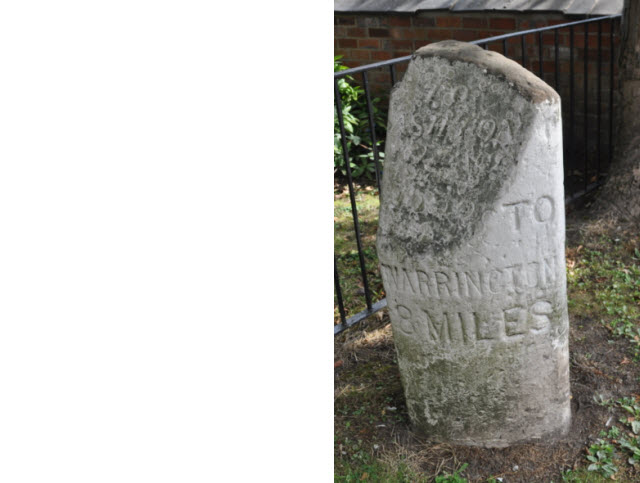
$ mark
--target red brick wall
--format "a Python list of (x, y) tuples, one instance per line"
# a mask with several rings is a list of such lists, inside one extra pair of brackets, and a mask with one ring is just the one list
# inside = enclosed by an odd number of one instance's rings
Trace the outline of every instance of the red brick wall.
[[(524, 30), (574, 21), (581, 18), (567, 17), (559, 13), (503, 14), (466, 12), (459, 14), (443, 11), (433, 11), (414, 14), (335, 14), (334, 19), (334, 55), (343, 55), (343, 64), (353, 67), (409, 55), (420, 47), (430, 43), (448, 39), (468, 41)], [(548, 61), (542, 65), (546, 74), (553, 74), (554, 32), (543, 33), (543, 58)], [(538, 72), (538, 61), (537, 34), (527, 36), (527, 68)], [(577, 26), (574, 33), (575, 60), (581, 62), (584, 58), (584, 26)], [(560, 60), (569, 59), (569, 29), (559, 30)], [(595, 60), (597, 45), (597, 25), (590, 24), (588, 41), (591, 57)], [(520, 59), (521, 55), (520, 38), (508, 40), (507, 52), (509, 57)], [(604, 61), (609, 59), (609, 35), (602, 35), (602, 54)], [(502, 53), (502, 42), (490, 44), (490, 49)], [(388, 77), (381, 74), (371, 81), (388, 82)], [(603, 34), (609, 34), (609, 21), (603, 24)], [(568, 73), (568, 62), (560, 67)], [(619, 20), (614, 23), (618, 29)]]
[[(469, 41), (519, 31), (575, 21), (582, 17), (568, 17), (558, 13), (513, 13), (428, 11), (415, 14), (335, 14), (334, 19), (334, 55), (343, 55), (343, 65), (354, 67), (408, 55), (425, 45), (447, 39)], [(567, 27), (558, 31), (558, 86), (555, 82), (555, 33), (551, 31), (542, 33), (543, 79), (558, 91), (562, 99), (565, 142), (565, 149), (572, 150), (564, 155), (584, 158), (584, 72), (585, 46), (584, 25), (574, 27), (573, 149), (568, 147), (571, 99), (570, 78), (570, 32)], [(592, 23), (588, 26), (587, 98), (588, 154), (590, 166), (597, 166), (594, 128), (597, 132), (598, 89), (598, 24)], [(601, 93), (601, 152), (608, 152), (609, 65), (611, 51), (610, 40), (610, 22), (602, 22), (601, 52), (602, 64), (600, 79)], [(525, 66), (539, 76), (539, 34), (531, 34), (525, 37)], [(388, 67), (368, 72), (368, 78), (373, 90), (384, 97), (390, 86), (390, 73)], [(521, 37), (507, 40), (507, 57), (522, 63)], [(619, 52), (619, 18), (614, 23), (614, 50)], [(489, 45), (489, 49), (503, 54), (503, 42), (499, 41)], [(397, 79), (400, 80), (407, 64), (397, 65)], [(614, 90), (617, 69), (614, 65)]]

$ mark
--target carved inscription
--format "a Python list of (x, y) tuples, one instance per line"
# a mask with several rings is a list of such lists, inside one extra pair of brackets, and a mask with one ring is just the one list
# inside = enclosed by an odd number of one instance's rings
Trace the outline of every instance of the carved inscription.
[(539, 260), (497, 268), (482, 270), (412, 270), (399, 266), (387, 264), (380, 264), (386, 288), (389, 292), (415, 295), (440, 300), (462, 299), (471, 300), (499, 294), (518, 294), (523, 293), (530, 289), (543, 289), (551, 287), (557, 282), (558, 272), (561, 268), (559, 257), (556, 253)]
[[(412, 61), (402, 83), (392, 98), (387, 143), (384, 189), (388, 196), (381, 208), (380, 241), (383, 249), (398, 252), (398, 257), (430, 254), (437, 256), (457, 247), (476, 233), (480, 227), (483, 214), (493, 209), (503, 183), (509, 180), (517, 163), (519, 151), (533, 116), (530, 107), (515, 90), (504, 83), (496, 83), (473, 66), (460, 64), (454, 76), (454, 65), (444, 59), (432, 58), (428, 60), (417, 58)], [(534, 218), (545, 221), (550, 216), (543, 200), (540, 205), (533, 202)]]
[(510, 203), (506, 203), (502, 205), (504, 209), (513, 212), (513, 227), (515, 231), (519, 232), (523, 224), (542, 223), (546, 223), (553, 220), (555, 213), (555, 202), (551, 196), (546, 195), (540, 197), (535, 200), (524, 200)]
[(528, 334), (538, 334), (549, 330), (551, 324), (552, 304), (548, 300), (539, 299), (530, 304), (508, 306), (504, 309), (468, 311), (439, 311), (432, 309), (412, 309), (405, 305), (391, 302), (389, 306), (392, 313), (399, 322), (397, 326), (404, 335), (411, 337), (419, 337), (430, 343), (442, 346), (451, 345), (472, 345), (479, 341), (504, 341), (515, 340), (519, 337)]

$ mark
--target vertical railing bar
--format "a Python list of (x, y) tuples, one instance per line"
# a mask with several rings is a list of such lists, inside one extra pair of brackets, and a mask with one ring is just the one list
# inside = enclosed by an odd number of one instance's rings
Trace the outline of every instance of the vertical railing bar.
[(542, 32), (538, 32), (539, 53), (539, 75), (540, 79), (543, 79), (543, 55), (542, 36)]
[(597, 77), (597, 164), (596, 181), (600, 181), (601, 163), (601, 78), (602, 46), (602, 23), (601, 20), (598, 24), (598, 57), (597, 64), (598, 62)]
[(488, 50), (488, 43), (484, 43), (484, 50)]
[(613, 146), (613, 93), (614, 71), (614, 38), (613, 34), (614, 26), (614, 19), (610, 19), (610, 78), (609, 85), (610, 89), (609, 96), (609, 157), (607, 169), (608, 171), (612, 163)]
[(336, 258), (334, 253), (334, 282), (338, 304), (339, 311), (341, 320), (341, 324), (345, 324), (346, 320), (346, 317), (343, 300), (338, 271)]
[(505, 39), (502, 40), (503, 48), (503, 54), (506, 58), (507, 54), (507, 40)]
[(363, 71), (362, 74), (363, 82), (366, 98), (369, 124), (371, 135), (372, 145), (376, 174), (376, 180), (380, 196), (382, 195), (381, 180), (381, 173), (379, 159), (379, 155), (375, 130), (375, 121), (373, 113), (373, 109), (370, 96), (370, 93), (367, 76), (367, 71)]
[(521, 38), (521, 53), (522, 65), (525, 69), (526, 67), (526, 59), (525, 40), (525, 35), (522, 35)]
[(393, 87), (395, 86), (396, 82), (396, 77), (395, 64), (391, 64), (390, 67), (391, 85)]
[(584, 188), (586, 192), (589, 183), (588, 154), (588, 52), (589, 54), (588, 45), (588, 23), (584, 23), (584, 80), (583, 84), (584, 88), (584, 125), (583, 129), (584, 135)]
[(574, 70), (574, 30), (572, 25), (570, 28), (570, 112), (569, 139), (568, 152), (570, 161), (569, 168), (569, 173), (573, 170), (575, 165), (574, 146)]
[(346, 137), (342, 112), (342, 106), (337, 79), (334, 83), (334, 92), (337, 112), (341, 136), (341, 140), (348, 181), (348, 185), (355, 231), (358, 253), (367, 306), (368, 309), (371, 309), (371, 295), (369, 289), (366, 268), (362, 246), (355, 196), (352, 174), (348, 155)]
[(558, 57), (559, 53), (558, 40), (558, 33), (559, 29), (555, 29), (554, 32), (555, 54), (555, 88), (557, 92), (559, 88), (559, 79), (558, 75), (559, 67), (559, 61)]

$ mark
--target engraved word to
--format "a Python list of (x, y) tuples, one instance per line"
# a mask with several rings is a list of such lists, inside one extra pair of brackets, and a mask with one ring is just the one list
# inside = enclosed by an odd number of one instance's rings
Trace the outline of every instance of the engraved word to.
[(553, 220), (555, 213), (555, 203), (551, 196), (544, 195), (535, 200), (524, 200), (503, 204), (504, 209), (512, 211), (513, 215), (513, 226), (516, 231), (521, 231), (523, 224), (540, 223), (546, 223)]

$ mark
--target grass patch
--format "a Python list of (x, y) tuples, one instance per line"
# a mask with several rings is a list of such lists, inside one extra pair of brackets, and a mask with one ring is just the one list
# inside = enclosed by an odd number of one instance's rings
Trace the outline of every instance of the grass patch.
[(568, 470), (563, 473), (561, 482), (574, 483), (598, 483), (609, 482), (613, 480), (604, 477), (600, 474), (588, 471), (586, 468), (582, 468), (574, 470)]
[[(350, 317), (365, 309), (366, 304), (351, 205), (348, 189), (346, 185), (336, 184), (334, 188), (334, 251), (336, 258), (346, 316)], [(379, 197), (377, 188), (371, 186), (355, 184), (356, 201), (366, 273), (373, 303), (385, 297), (375, 245), (378, 225)], [(340, 318), (337, 299), (334, 293), (334, 324), (340, 323)]]
[(382, 482), (417, 483), (428, 482), (427, 478), (417, 474), (404, 462), (388, 463), (375, 457), (367, 453), (363, 453), (359, 462), (354, 464), (352, 461), (341, 459), (336, 462), (336, 471), (335, 482), (358, 482), (363, 481)]
[(637, 477), (633, 479), (630, 473), (640, 469), (640, 396), (597, 401), (600, 405), (608, 408), (611, 413), (609, 421), (616, 420), (620, 425), (614, 424), (600, 431), (597, 438), (586, 450), (585, 457), (587, 466), (573, 472), (568, 472), (563, 481), (602, 481), (621, 478), (625, 481), (638, 481)]
[(637, 361), (640, 357), (640, 251), (637, 237), (632, 237), (624, 242), (619, 238), (614, 238), (601, 234), (595, 241), (584, 243), (567, 250), (567, 275), (570, 312), (580, 317), (590, 317), (600, 321), (614, 336), (624, 337), (630, 341), (634, 347), (632, 357)]

